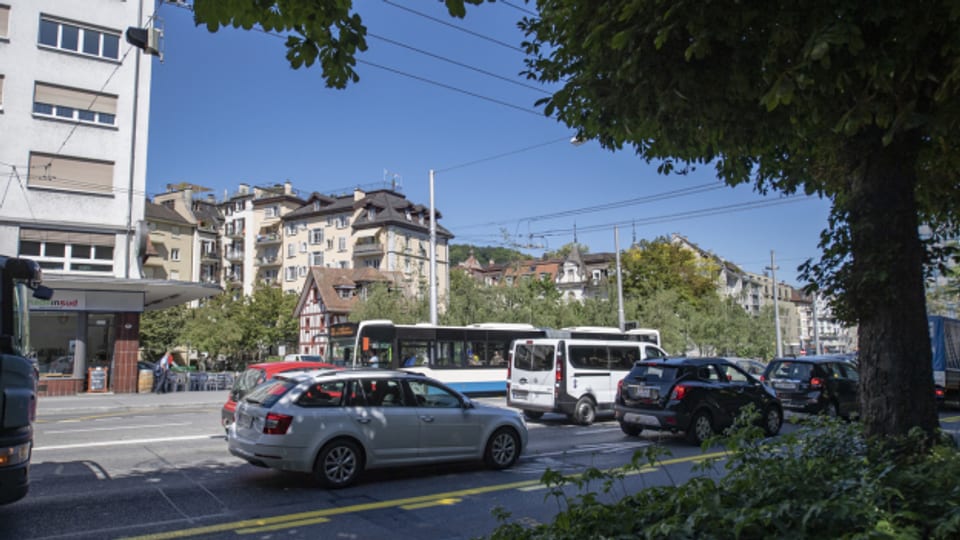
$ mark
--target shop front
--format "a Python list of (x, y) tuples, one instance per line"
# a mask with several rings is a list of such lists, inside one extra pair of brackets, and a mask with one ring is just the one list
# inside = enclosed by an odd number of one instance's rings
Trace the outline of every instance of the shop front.
[(38, 391), (40, 396), (57, 396), (93, 392), (133, 393), (138, 391), (139, 330), (140, 314), (147, 310), (164, 308), (219, 294), (220, 288), (196, 283), (149, 280), (80, 281), (76, 278), (70, 280), (47, 276), (44, 283), (54, 289), (54, 297), (49, 301), (31, 300), (30, 337), (40, 375)]

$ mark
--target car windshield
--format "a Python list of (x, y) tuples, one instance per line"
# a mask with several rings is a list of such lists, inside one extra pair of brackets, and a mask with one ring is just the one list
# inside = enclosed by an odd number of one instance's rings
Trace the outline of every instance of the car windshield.
[(633, 368), (630, 373), (630, 377), (643, 380), (650, 383), (669, 382), (674, 381), (677, 377), (679, 369), (675, 367), (652, 364), (640, 364)]
[(770, 378), (791, 379), (802, 380), (809, 379), (812, 375), (813, 365), (809, 363), (795, 362), (774, 362), (770, 369)]
[(291, 389), (297, 385), (297, 382), (284, 379), (272, 379), (255, 388), (246, 396), (245, 401), (251, 403), (258, 404), (266, 408), (272, 407), (277, 401)]
[(243, 397), (248, 392), (258, 384), (264, 380), (265, 375), (264, 370), (255, 368), (248, 368), (237, 379), (234, 385), (233, 390), (238, 399)]

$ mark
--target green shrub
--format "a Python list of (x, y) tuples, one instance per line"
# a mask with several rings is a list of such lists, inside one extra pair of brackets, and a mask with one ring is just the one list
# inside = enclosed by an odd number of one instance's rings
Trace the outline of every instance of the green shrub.
[[(531, 525), (510, 521), (510, 514), (500, 509), (494, 510), (500, 524), (490, 537), (499, 540), (530, 539), (747, 539), (766, 538), (789, 539), (960, 539), (960, 455), (951, 438), (927, 451), (893, 453), (892, 448), (925, 448), (925, 435), (918, 430), (896, 445), (865, 442), (858, 423), (814, 417), (795, 432), (765, 441), (753, 418), (741, 418), (725, 437), (705, 442), (704, 448), (720, 443), (730, 452), (721, 458), (711, 458), (695, 466), (698, 476), (681, 485), (649, 487), (623, 496), (611, 504), (600, 501), (617, 499), (615, 490), (625, 488), (622, 478), (629, 471), (655, 467), (667, 451), (655, 445), (635, 454), (632, 463), (613, 472), (594, 469), (573, 477), (547, 470), (541, 480), (550, 487), (547, 497), (556, 499), (561, 509), (552, 523)], [(570, 486), (578, 489), (575, 496), (567, 495)], [(589, 489), (599, 481), (599, 493)]]

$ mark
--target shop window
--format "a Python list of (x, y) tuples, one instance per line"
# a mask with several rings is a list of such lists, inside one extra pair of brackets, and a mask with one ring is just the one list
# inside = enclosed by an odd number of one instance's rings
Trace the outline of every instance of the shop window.
[(46, 378), (61, 378), (74, 376), (75, 370), (75, 358), (78, 346), (79, 316), (76, 312), (46, 312), (32, 311), (30, 322), (31, 342), (35, 348), (38, 367), (41, 377)]

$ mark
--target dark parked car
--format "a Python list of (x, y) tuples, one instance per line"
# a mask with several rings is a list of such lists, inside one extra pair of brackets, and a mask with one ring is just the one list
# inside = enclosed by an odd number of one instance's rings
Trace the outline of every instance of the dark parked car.
[(795, 358), (776, 358), (769, 363), (763, 377), (764, 382), (774, 390), (786, 410), (812, 414), (823, 414), (848, 418), (859, 411), (858, 396), (859, 376), (855, 365), (840, 356), (808, 356)]
[(760, 423), (767, 435), (772, 436), (779, 432), (783, 419), (783, 410), (773, 391), (737, 366), (722, 358), (669, 358), (639, 362), (619, 384), (615, 405), (615, 415), (623, 432), (636, 437), (643, 429), (683, 431), (691, 442), (699, 444), (712, 435), (731, 425), (739, 412), (752, 403), (760, 414)]

